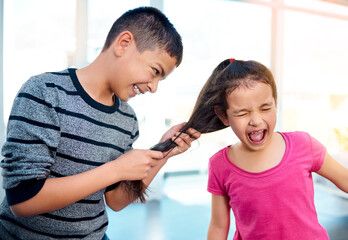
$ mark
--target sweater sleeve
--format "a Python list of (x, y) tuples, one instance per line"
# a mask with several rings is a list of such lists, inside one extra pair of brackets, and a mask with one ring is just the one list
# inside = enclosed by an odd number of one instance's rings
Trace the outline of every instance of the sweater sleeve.
[(138, 121), (136, 115), (136, 114), (132, 108), (128, 105), (129, 109), (132, 113), (131, 115), (132, 117), (132, 121), (129, 123), (132, 124), (132, 131), (129, 144), (128, 145), (126, 149), (125, 148), (125, 153), (133, 149), (133, 145), (136, 140), (138, 139), (139, 135), (139, 130)]
[[(138, 123), (136, 115), (134, 111), (127, 103), (121, 102), (121, 109), (125, 107), (128, 108), (126, 109), (132, 113), (128, 115), (131, 117), (132, 121), (129, 121), (128, 125), (129, 124), (133, 125), (132, 126), (132, 130), (129, 144), (128, 145), (124, 152), (125, 153), (132, 150), (134, 142), (138, 139), (139, 135), (139, 130)], [(119, 186), (121, 182), (117, 182), (107, 187), (105, 191), (106, 192), (113, 190)]]
[[(12, 108), (7, 127), (7, 138), (2, 149), (2, 154), (4, 157), (0, 164), (2, 168), (3, 187), (11, 198), (21, 193), (24, 185), (26, 189), (31, 189), (37, 193), (42, 188), (44, 181), (48, 176), (53, 163), (60, 137), (60, 133), (59, 120), (52, 101), (55, 95), (46, 88), (43, 79), (39, 77), (33, 77), (24, 84), (15, 99)], [(25, 182), (25, 185), (19, 183)]]

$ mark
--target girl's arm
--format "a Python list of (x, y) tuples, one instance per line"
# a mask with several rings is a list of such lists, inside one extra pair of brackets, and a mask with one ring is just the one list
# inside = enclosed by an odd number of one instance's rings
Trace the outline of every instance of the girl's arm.
[(208, 235), (207, 239), (210, 240), (226, 240), (228, 236), (230, 224), (230, 207), (228, 201), (229, 201), (228, 197), (212, 194), (212, 212), (211, 219), (208, 232)]
[(340, 164), (335, 160), (326, 152), (324, 162), (321, 168), (317, 173), (322, 176), (326, 178), (336, 185), (338, 188), (347, 193), (348, 193), (348, 169), (347, 169)]

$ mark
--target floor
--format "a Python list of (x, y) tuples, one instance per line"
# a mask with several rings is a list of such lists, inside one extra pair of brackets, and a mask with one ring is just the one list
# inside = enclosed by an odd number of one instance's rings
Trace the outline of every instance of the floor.
[[(162, 184), (162, 196), (160, 200), (151, 200), (146, 204), (133, 204), (119, 212), (113, 212), (109, 209), (109, 227), (107, 233), (111, 240), (182, 240), (186, 239), (195, 240), (205, 240), (210, 219), (210, 194), (204, 189), (206, 188), (207, 176), (203, 174), (196, 174), (194, 175), (166, 177)], [(317, 208), (319, 221), (327, 230), (331, 240), (348, 240), (348, 198), (346, 194), (337, 195), (333, 188), (323, 184), (315, 184), (315, 203)], [(232, 219), (229, 239), (232, 239), (235, 228), (233, 219)]]

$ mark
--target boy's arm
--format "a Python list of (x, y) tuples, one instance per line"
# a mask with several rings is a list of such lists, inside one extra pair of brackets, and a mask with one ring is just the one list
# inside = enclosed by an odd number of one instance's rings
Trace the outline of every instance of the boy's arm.
[[(120, 186), (119, 186), (113, 190), (109, 191), (105, 193), (105, 199), (107, 204), (112, 210), (116, 211), (120, 211), (131, 203), (137, 200), (135, 199), (130, 199), (128, 193), (124, 187), (123, 188), (123, 183), (121, 182)], [(150, 169), (147, 177), (143, 179), (145, 186), (149, 186), (152, 181), (157, 174), (163, 166), (164, 166), (168, 159), (164, 158), (165, 159), (157, 160), (158, 164)]]
[[(200, 135), (201, 134), (193, 129), (189, 129), (187, 134), (182, 134), (174, 141), (178, 146), (173, 149), (169, 154), (165, 153), (164, 152), (165, 158), (161, 159), (162, 160), (157, 160), (157, 164), (152, 167), (149, 171), (147, 177), (143, 179), (145, 186), (149, 186), (152, 181), (157, 174), (160, 170), (165, 164), (169, 158), (178, 154), (185, 152), (191, 146), (191, 142), (195, 139), (199, 139)], [(105, 195), (106, 202), (109, 207), (115, 211), (118, 211), (129, 205), (137, 199), (129, 199), (128, 193), (126, 191), (122, 186), (122, 182), (121, 185), (113, 190), (106, 192)], [(173, 138), (178, 134), (180, 130), (186, 123), (184, 123), (174, 126), (165, 133), (160, 141), (164, 141), (169, 138)], [(195, 138), (191, 138), (190, 135), (194, 137)]]
[(318, 174), (326, 178), (336, 185), (338, 188), (347, 193), (348, 193), (348, 169), (347, 169), (340, 164), (335, 160), (326, 152), (324, 162), (322, 166), (319, 171), (317, 171)]
[(208, 235), (207, 239), (210, 240), (226, 240), (228, 236), (230, 224), (230, 209), (228, 201), (229, 201), (228, 197), (212, 194), (212, 210), (211, 219), (208, 231)]
[(20, 217), (25, 217), (35, 215), (60, 209), (74, 203), (87, 196), (116, 182), (123, 180), (138, 180), (146, 178), (148, 176), (150, 168), (158, 164), (158, 159), (163, 159), (163, 153), (155, 151), (145, 150), (134, 150), (122, 155), (116, 160), (107, 163), (94, 169), (76, 175), (64, 177), (47, 179), (41, 190), (33, 197), (23, 202), (11, 206), (11, 209), (15, 216)]

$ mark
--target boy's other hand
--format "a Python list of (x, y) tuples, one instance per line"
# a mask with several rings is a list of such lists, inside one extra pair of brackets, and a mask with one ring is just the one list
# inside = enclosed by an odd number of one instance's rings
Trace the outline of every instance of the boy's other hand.
[[(174, 141), (178, 146), (176, 147), (168, 153), (169, 152), (164, 153), (167, 159), (168, 158), (177, 155), (184, 152), (188, 150), (191, 146), (192, 141), (193, 141), (197, 139), (201, 136), (201, 133), (196, 130), (192, 128), (190, 128), (185, 132), (187, 133), (183, 133)], [(182, 123), (174, 126), (167, 131), (163, 136), (161, 140), (161, 142), (166, 140), (170, 138), (173, 140), (180, 134), (180, 130), (184, 127), (186, 123), (184, 122)]]

